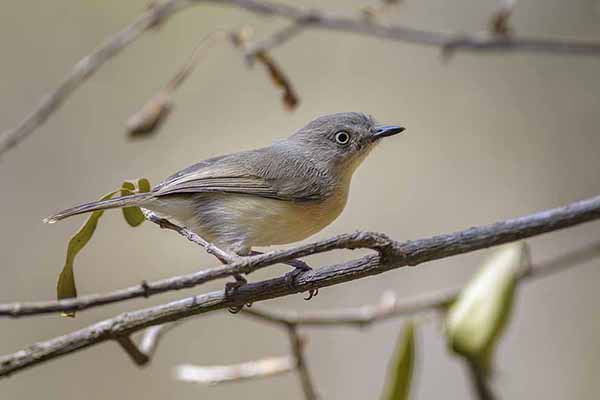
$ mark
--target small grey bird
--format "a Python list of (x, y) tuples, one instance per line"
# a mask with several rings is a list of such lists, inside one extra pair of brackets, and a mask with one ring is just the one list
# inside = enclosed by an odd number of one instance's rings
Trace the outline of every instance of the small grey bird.
[(345, 207), (353, 173), (369, 153), (381, 139), (405, 131), (401, 126), (377, 126), (372, 118), (366, 114), (349, 112), (326, 115), (315, 119), (286, 139), (280, 140), (267, 147), (208, 159), (180, 171), (160, 183), (150, 192), (89, 203), (68, 209), (47, 218), (45, 222), (52, 223), (70, 216), (99, 210), (132, 206), (142, 207), (178, 221), (205, 239), (222, 248), (240, 255), (250, 255), (252, 247), (284, 244), (302, 240), (321, 230), (335, 220)]

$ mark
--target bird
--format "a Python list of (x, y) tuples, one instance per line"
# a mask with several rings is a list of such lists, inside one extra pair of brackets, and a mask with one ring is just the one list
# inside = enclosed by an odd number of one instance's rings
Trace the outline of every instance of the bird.
[[(370, 115), (358, 112), (342, 112), (317, 117), (285, 139), (281, 139), (266, 147), (210, 158), (177, 172), (158, 184), (149, 192), (86, 203), (57, 213), (43, 220), (49, 224), (75, 215), (101, 210), (135, 206), (150, 210), (168, 219), (176, 220), (206, 240), (227, 251), (240, 256), (254, 254), (253, 248), (293, 243), (304, 239), (320, 231), (334, 221), (342, 212), (347, 202), (351, 180), (355, 171), (381, 139), (403, 132), (406, 128), (395, 125), (378, 125)], [(306, 264), (291, 263), (294, 267), (304, 270), (309, 268)], [(238, 281), (246, 282), (241, 276), (235, 276)]]

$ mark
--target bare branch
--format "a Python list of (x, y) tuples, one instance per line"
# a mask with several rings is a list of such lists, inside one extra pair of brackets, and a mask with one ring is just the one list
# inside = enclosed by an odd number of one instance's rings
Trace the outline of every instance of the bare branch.
[[(139, 366), (144, 366), (150, 361), (150, 357), (138, 348), (138, 347), (133, 341), (130, 336), (124, 335), (115, 339), (123, 349), (129, 356), (134, 363)], [(165, 326), (169, 326), (166, 324), (159, 327)], [(151, 327), (150, 329), (155, 327)]]
[(295, 358), (297, 369), (304, 395), (306, 400), (315, 400), (319, 397), (316, 392), (314, 384), (310, 375), (306, 360), (304, 355), (305, 339), (299, 334), (296, 326), (288, 326), (288, 333), (293, 354)]
[[(486, 34), (476, 34), (470, 35), (445, 33), (422, 30), (396, 25), (383, 25), (367, 19), (348, 17), (311, 10), (307, 11), (293, 6), (256, 0), (206, 0), (213, 3), (233, 5), (255, 13), (281, 17), (297, 21), (305, 21), (305, 28), (311, 28), (347, 32), (439, 48), (477, 52), (491, 52), (495, 51), (587, 55), (600, 56), (600, 42), (565, 39), (549, 39), (518, 37), (514, 36), (508, 37), (497, 36)], [(276, 45), (282, 44), (286, 41), (278, 41)], [(273, 42), (268, 42), (272, 46)], [(260, 48), (259, 44), (255, 47)]]
[[(394, 292), (385, 292), (378, 304), (350, 308), (298, 313), (269, 311), (255, 307), (244, 309), (243, 313), (253, 318), (267, 322), (289, 326), (333, 327), (348, 326), (362, 328), (372, 324), (396, 317), (402, 317), (430, 310), (437, 310), (442, 309), (452, 302), (460, 290), (455, 289), (413, 298), (405, 302), (399, 302)], [(600, 256), (600, 244), (597, 251)]]
[[(425, 262), (448, 257), (510, 242), (573, 226), (600, 218), (600, 196), (534, 214), (462, 231), (416, 240), (396, 242), (382, 234), (370, 232), (358, 232), (336, 236), (316, 242), (254, 256), (242, 257), (223, 266), (193, 273), (129, 287), (105, 294), (95, 294), (57, 301), (0, 304), (0, 316), (18, 317), (22, 316), (58, 312), (77, 311), (134, 298), (147, 297), (160, 293), (192, 287), (214, 280), (242, 273), (248, 273), (279, 263), (284, 263), (301, 257), (339, 249), (369, 248), (379, 253), (312, 271), (306, 272), (296, 278), (295, 288), (290, 288), (289, 281), (285, 289), (279, 288), (274, 292), (265, 292), (263, 297), (251, 290), (252, 295), (247, 298), (237, 296), (234, 304), (227, 301), (228, 305), (238, 306), (258, 300), (292, 294), (362, 278), (406, 266), (415, 266)], [(184, 228), (175, 226), (169, 227), (187, 236), (190, 232)], [(195, 243), (203, 240), (196, 235), (189, 235)]]
[(218, 31), (205, 36), (201, 41), (194, 49), (189, 59), (177, 72), (169, 81), (166, 86), (153, 95), (142, 107), (128, 118), (126, 124), (127, 130), (131, 136), (135, 136), (146, 135), (155, 132), (159, 126), (163, 123), (173, 107), (172, 94), (191, 74), (205, 53), (203, 51), (213, 46), (221, 36), (222, 39), (224, 32)]
[[(387, 270), (393, 268), (389, 261), (384, 261), (378, 256), (368, 256), (345, 264), (322, 268), (301, 276), (294, 288), (290, 287), (285, 277), (272, 279), (242, 286), (233, 294), (227, 297), (223, 291), (212, 292), (132, 312), (127, 312), (71, 333), (33, 345), (27, 348), (0, 358), (0, 377), (9, 375), (15, 372), (96, 344), (128, 335), (154, 325), (159, 325), (212, 311), (229, 307), (283, 296), (307, 290), (312, 287), (322, 287), (352, 280), (375, 273), (380, 269)], [(557, 272), (570, 265), (560, 265), (560, 262), (582, 263), (596, 257), (600, 251), (600, 245), (596, 244), (584, 248), (532, 269), (537, 272), (524, 274), (523, 278), (548, 276), (548, 272)], [(417, 299), (413, 305), (408, 301), (401, 306), (413, 313), (438, 307), (446, 303), (452, 294), (447, 292), (443, 296)]]
[[(209, 3), (239, 7), (254, 13), (285, 18), (302, 24), (302, 28), (311, 28), (346, 32), (421, 45), (436, 47), (449, 51), (461, 50), (475, 52), (491, 52), (495, 51), (585, 55), (600, 56), (600, 43), (595, 41), (584, 41), (558, 38), (554, 39), (527, 38), (523, 37), (481, 34), (467, 35), (435, 32), (394, 25), (383, 25), (370, 20), (341, 16), (313, 11), (307, 11), (291, 5), (255, 0), (167, 0), (152, 7), (130, 25), (109, 38), (90, 54), (79, 61), (70, 71), (57, 88), (42, 98), (37, 106), (15, 127), (0, 134), (0, 156), (23, 140), (46, 121), (51, 114), (57, 110), (71, 93), (106, 62), (130, 44), (148, 29), (162, 22), (176, 12), (192, 4)], [(260, 49), (274, 48), (284, 43), (303, 29), (290, 29), (286, 32), (275, 34), (276, 38), (269, 38), (264, 42), (256, 44), (252, 51), (257, 54)]]
[(290, 356), (285, 356), (281, 357), (272, 357), (233, 365), (217, 366), (178, 365), (174, 371), (175, 378), (182, 381), (205, 384), (211, 384), (224, 383), (243, 380), (269, 377), (293, 371), (296, 367), (296, 359)]
[(139, 346), (139, 350), (148, 357), (148, 363), (152, 358), (160, 341), (165, 334), (174, 328), (182, 324), (184, 321), (179, 320), (174, 322), (156, 326), (152, 326), (146, 329), (143, 335)]
[(124, 335), (116, 338), (117, 341), (135, 364), (139, 366), (144, 366), (150, 363), (158, 345), (163, 336), (169, 331), (175, 327), (180, 325), (183, 321), (177, 321), (156, 326), (151, 326), (145, 330), (139, 346), (135, 343), (129, 335)]
[(210, 243), (192, 231), (184, 227), (175, 224), (165, 219), (146, 209), (142, 209), (146, 219), (158, 225), (162, 228), (172, 230), (178, 233), (190, 241), (203, 247), (206, 251), (208, 253), (214, 256), (221, 261), (226, 263), (238, 261), (240, 257), (234, 254), (229, 253)]
[(474, 393), (478, 400), (494, 400), (497, 398), (492, 389), (489, 381), (489, 377), (486, 374), (477, 363), (469, 360), (465, 360), (465, 364), (467, 368), (469, 374), (468, 374)]
[(92, 75), (107, 61), (118, 54), (122, 50), (134, 41), (145, 31), (161, 22), (186, 5), (187, 1), (183, 0), (170, 0), (163, 3), (158, 3), (151, 7), (131, 24), (107, 39), (91, 53), (80, 60), (65, 77), (58, 87), (43, 97), (35, 108), (15, 127), (0, 134), (0, 156), (23, 140), (46, 121), (50, 115), (58, 109), (70, 94)]

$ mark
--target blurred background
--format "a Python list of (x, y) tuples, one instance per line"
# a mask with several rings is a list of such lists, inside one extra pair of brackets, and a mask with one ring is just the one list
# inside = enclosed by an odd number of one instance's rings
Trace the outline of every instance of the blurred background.
[[(178, 169), (211, 156), (261, 146), (289, 134), (317, 115), (341, 111), (362, 111), (373, 114), (380, 122), (404, 124), (408, 133), (383, 144), (356, 173), (348, 205), (340, 219), (310, 240), (359, 229), (382, 231), (399, 240), (419, 238), (534, 212), (599, 194), (600, 58), (581, 56), (459, 53), (444, 64), (437, 49), (325, 31), (308, 31), (272, 53), (299, 92), (301, 104), (292, 114), (283, 109), (279, 95), (260, 66), (248, 70), (239, 52), (226, 45), (214, 47), (175, 96), (176, 109), (156, 136), (142, 140), (127, 139), (124, 122), (178, 70), (202, 37), (218, 28), (231, 29), (250, 24), (259, 38), (284, 25), (285, 21), (258, 17), (236, 9), (202, 4), (176, 15), (158, 30), (148, 33), (88, 80), (42, 128), (1, 160), (0, 302), (54, 299), (56, 279), (63, 265), (67, 240), (84, 220), (78, 217), (49, 227), (40, 220), (56, 210), (94, 199), (118, 186), (123, 179), (147, 176), (154, 184)], [(296, 375), (211, 387), (176, 382), (171, 369), (182, 362), (203, 365), (235, 363), (288, 352), (286, 332), (222, 311), (189, 322), (167, 334), (149, 368), (137, 369), (116, 343), (109, 342), (16, 374), (0, 383), (0, 399), (85, 399), (130, 398), (156, 399), (303, 398)], [(502, 399), (597, 399), (600, 393), (600, 322), (597, 262), (522, 285), (514, 315), (499, 349), (495, 385)], [(0, 127), (11, 128), (37, 103), (41, 95), (55, 87), (72, 65), (109, 35), (131, 22), (147, 6), (147, 0), (57, 1), (5, 2), (0, 13)], [(75, 265), (80, 294), (106, 291), (214, 266), (216, 261), (180, 237), (148, 223), (135, 230), (127, 226), (118, 212), (108, 212)], [(307, 355), (317, 388), (324, 399), (378, 399), (402, 321), (392, 320), (365, 330), (344, 328), (309, 330)], [(305, 310), (375, 304), (384, 290), (392, 290), (402, 299), (464, 284), (490, 251), (482, 251), (328, 288), (308, 303), (299, 295), (262, 303), (272, 309)], [(600, 6), (596, 0), (520, 0), (511, 21), (519, 34), (600, 40)], [(0, 354), (5, 354), (129, 310), (223, 287), (221, 281), (205, 287), (89, 310), (72, 319), (49, 316), (0, 321)], [(414, 399), (467, 398), (471, 395), (463, 364), (447, 352), (439, 324), (426, 324), (418, 329), (417, 376)], [(407, 1), (381, 20), (432, 30), (471, 32), (485, 29), (495, 1)], [(534, 262), (540, 262), (598, 240), (600, 223), (593, 223), (530, 240)], [(299, 1), (303, 6), (350, 14), (357, 13), (363, 1)], [(315, 267), (356, 257), (359, 252), (334, 252), (307, 259)], [(288, 269), (278, 266), (251, 275), (251, 281), (279, 275)]]

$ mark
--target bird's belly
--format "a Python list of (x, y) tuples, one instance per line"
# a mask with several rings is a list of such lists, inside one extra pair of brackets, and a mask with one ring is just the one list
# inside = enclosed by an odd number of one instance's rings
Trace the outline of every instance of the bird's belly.
[(185, 221), (195, 232), (218, 245), (237, 251), (246, 251), (255, 246), (265, 246), (290, 243), (304, 239), (329, 225), (343, 210), (346, 200), (345, 196), (333, 197), (323, 201), (303, 202), (294, 202), (271, 199), (247, 195), (210, 193), (193, 195), (195, 215), (192, 219)]

